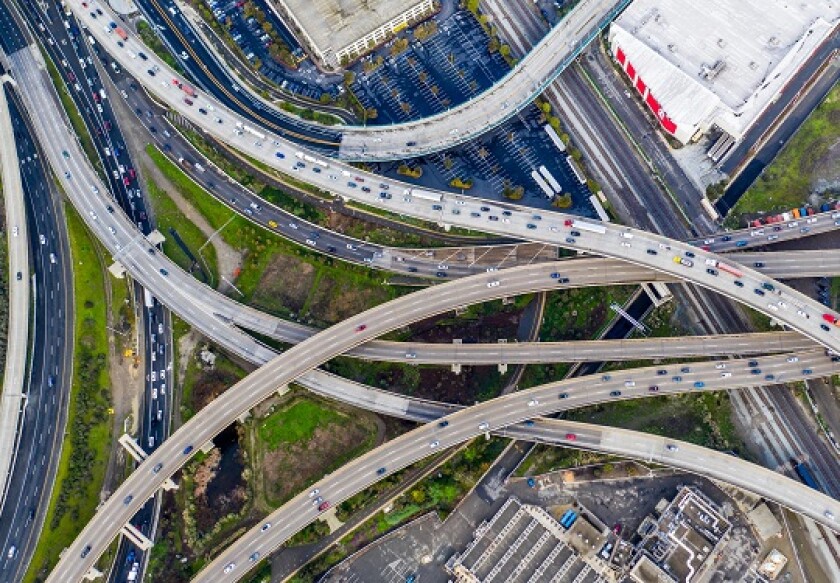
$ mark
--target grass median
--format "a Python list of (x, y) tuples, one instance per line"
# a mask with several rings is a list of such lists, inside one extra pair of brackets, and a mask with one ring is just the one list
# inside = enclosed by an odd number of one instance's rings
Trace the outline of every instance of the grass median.
[(55, 482), (44, 526), (24, 582), (36, 582), (55, 565), (62, 550), (69, 545), (94, 514), (98, 504), (111, 446), (110, 380), (107, 364), (108, 345), (106, 292), (102, 264), (93, 238), (80, 216), (68, 204), (65, 209), (69, 234), (73, 274), (75, 319), (74, 326), (74, 354), (72, 384), (70, 391), (66, 441), (63, 445)]
[(840, 82), (833, 87), (824, 100), (805, 121), (772, 163), (763, 172), (738, 202), (729, 215), (734, 220), (746, 213), (785, 211), (815, 201), (809, 200), (820, 181), (837, 180), (840, 176), (837, 170), (840, 158), (836, 144), (840, 138)]
[(297, 318), (315, 324), (331, 324), (351, 315), (394, 298), (403, 293), (401, 288), (383, 285), (380, 274), (372, 270), (333, 259), (308, 248), (291, 242), (263, 227), (254, 224), (214, 198), (153, 146), (149, 146), (146, 151), (161, 172), (218, 234), (220, 239), (243, 254), (242, 266), (236, 282), (245, 302), (284, 317)]
[[(158, 229), (166, 238), (163, 247), (164, 253), (184, 270), (196, 275), (198, 279), (214, 287), (219, 279), (216, 252), (212, 244), (206, 245), (208, 238), (178, 207), (166, 191), (151, 179), (146, 179), (147, 191), (154, 211)], [(173, 231), (177, 234), (183, 244), (179, 244)]]

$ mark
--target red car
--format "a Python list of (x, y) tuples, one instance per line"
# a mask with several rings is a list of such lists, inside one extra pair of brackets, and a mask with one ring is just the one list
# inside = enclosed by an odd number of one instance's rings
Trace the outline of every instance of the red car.
[(361, 325), (359, 325), (356, 329), (356, 333), (361, 332), (367, 329), (367, 325), (363, 324)]
[(329, 501), (325, 501), (318, 506), (318, 511), (322, 512), (330, 508), (330, 503)]
[(573, 220), (569, 219), (568, 219), (564, 221), (564, 225), (567, 227), (569, 227), (573, 226)]
[(572, 433), (568, 433), (565, 435), (565, 439), (571, 441), (575, 441), (577, 437), (576, 434)]

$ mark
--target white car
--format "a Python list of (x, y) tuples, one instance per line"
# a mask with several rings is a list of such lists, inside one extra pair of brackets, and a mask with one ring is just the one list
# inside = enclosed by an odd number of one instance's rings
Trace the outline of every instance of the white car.
[(439, 446), (439, 441), (437, 440), (430, 442), (430, 448), (435, 448)]
[(799, 361), (799, 358), (795, 356), (791, 356), (786, 359), (788, 363), (795, 363)]
[(14, 226), (13, 229), (13, 236), (18, 236), (19, 232), (19, 230), (18, 226)]
[(236, 566), (236, 565), (233, 561), (225, 566), (223, 570), (224, 574), (229, 574)]
[(539, 403), (537, 399), (533, 399), (528, 402), (528, 406), (531, 407), (537, 406)]
[(726, 364), (724, 363), (717, 363), (715, 366), (716, 369), (721, 370), (719, 369), (724, 369), (726, 368)]
[(487, 285), (488, 288), (498, 287), (500, 285), (500, 281), (498, 280), (495, 280), (488, 282)]
[(309, 497), (312, 498), (316, 496), (320, 493), (320, 489), (316, 488), (309, 493)]
[(44, 235), (40, 233), (39, 237), (39, 241), (41, 245), (45, 245), (46, 243), (46, 239)]
[(486, 422), (482, 422), (482, 423), (478, 425), (478, 429), (482, 431), (486, 431), (489, 427), (489, 424)]

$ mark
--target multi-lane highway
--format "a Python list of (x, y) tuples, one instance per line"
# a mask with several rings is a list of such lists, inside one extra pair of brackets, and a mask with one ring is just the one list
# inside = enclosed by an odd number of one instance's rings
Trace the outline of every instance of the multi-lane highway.
[(72, 368), (72, 337), (73, 313), (70, 256), (62, 204), (57, 191), (53, 191), (42, 154), (33, 140), (14, 92), (7, 87), (3, 89), (9, 97), (8, 105), (14, 132), (26, 206), (26, 223), (17, 225), (19, 238), (25, 238), (34, 271), (32, 276), (28, 266), (21, 271), (21, 280), (14, 272), (9, 285), (17, 285), (30, 280), (33, 304), (31, 321), (22, 325), (31, 329), (31, 343), (19, 347), (27, 354), (26, 401), (12, 471), (0, 517), (0, 579), (11, 581), (21, 581), (37, 542), (52, 489), (64, 437)]
[[(198, 126), (235, 147), (280, 170), (308, 170), (307, 164), (322, 171), (312, 172), (307, 181), (348, 198), (393, 207), (397, 212), (424, 219), (522, 238), (618, 258), (692, 281), (740, 301), (791, 325), (816, 339), (825, 337), (818, 321), (798, 314), (794, 317), (767, 300), (755, 300), (765, 296), (760, 280), (757, 288), (738, 287), (711, 268), (703, 265), (699, 260), (720, 261), (708, 252), (647, 233), (610, 225), (592, 226), (567, 215), (546, 212), (547, 220), (529, 210), (478, 199), (467, 199), (463, 196), (413, 189), (408, 185), (334, 163), (330, 164), (313, 156), (305, 163), (305, 154), (294, 146), (246, 125), (248, 120), (241, 119), (215, 100), (205, 96), (191, 98), (182, 91), (183, 81), (153, 55), (145, 62), (130, 58), (134, 50), (142, 50), (135, 39), (128, 37), (119, 48), (107, 24), (99, 27), (77, 0), (68, 3), (82, 20), (90, 24), (89, 31), (123, 66), (137, 76), (151, 92)], [(816, 303), (791, 290), (783, 290), (791, 301)], [(756, 278), (757, 272), (745, 268), (744, 273)], [(158, 72), (167, 79), (156, 80)], [(774, 286), (774, 290), (782, 292), (782, 287)]]
[[(675, 388), (658, 373), (658, 367), (613, 373), (613, 378), (581, 377), (546, 385), (486, 402), (446, 416), (447, 424), (429, 423), (393, 440), (346, 465), (312, 485), (322, 499), (334, 506), (387, 475), (438, 451), (484, 433), (511, 426), (536, 416), (611, 400), (651, 395), (650, 386), (659, 386), (656, 394), (671, 393)], [(689, 448), (682, 454), (667, 447), (676, 443), (660, 437), (621, 441), (622, 429), (608, 437), (609, 428), (602, 428), (604, 450), (616, 450), (640, 457), (664, 460), (698, 473), (719, 475), (746, 489), (767, 497), (836, 529), (835, 517), (839, 516), (840, 502), (810, 489), (796, 481), (725, 454), (716, 454), (703, 448)], [(193, 579), (195, 583), (233, 581), (245, 574), (253, 563), (250, 558), (256, 553), (264, 557), (321, 514), (306, 490), (264, 519), (211, 562)], [(742, 384), (749, 382), (750, 370), (745, 361), (726, 361), (728, 381), (739, 376)], [(763, 358), (762, 367), (773, 374), (787, 374), (786, 357)], [(722, 375), (713, 363), (694, 363), (688, 375)], [(564, 433), (551, 433), (546, 440), (550, 443), (577, 445), (577, 436)], [(593, 449), (600, 449), (599, 434), (582, 433), (581, 441)], [(531, 440), (530, 427), (520, 426), (517, 437)], [(802, 352), (798, 357), (812, 367), (821, 365)], [(832, 364), (823, 355), (813, 354), (825, 364)], [(540, 429), (534, 434), (546, 436)], [(227, 569), (232, 564), (239, 568)]]
[[(827, 332), (819, 327), (818, 320), (819, 308), (811, 305), (810, 300), (804, 299), (790, 290), (786, 289), (779, 285), (771, 283), (752, 270), (744, 269), (742, 278), (735, 279), (749, 285), (744, 291), (737, 291), (727, 288), (720, 283), (721, 280), (711, 279), (712, 277), (717, 278), (717, 275), (707, 273), (705, 276), (695, 269), (691, 274), (695, 280), (701, 281), (705, 285), (713, 289), (724, 291), (730, 295), (737, 296), (739, 300), (752, 305), (766, 312), (777, 312), (780, 319), (789, 323), (793, 326), (804, 330), (813, 337), (819, 339), (832, 346), (836, 343), (834, 336), (837, 334), (830, 329)], [(645, 233), (621, 229), (617, 230), (614, 226), (609, 229), (605, 228), (605, 232), (592, 235), (593, 239), (593, 245), (585, 247), (593, 251), (620, 256), (638, 263), (642, 264), (676, 275), (686, 277), (686, 274), (675, 268), (675, 264), (670, 258), (674, 256), (689, 261), (685, 254), (687, 251), (693, 253), (688, 247), (682, 244), (662, 238), (658, 238)], [(333, 330), (333, 346), (327, 349), (322, 346), (320, 342), (316, 342), (315, 339), (302, 343), (299, 347), (291, 349), (286, 356), (281, 357), (274, 362), (272, 366), (264, 367), (264, 369), (280, 368), (281, 364), (295, 363), (295, 368), (287, 372), (294, 374), (296, 369), (310, 365), (314, 366), (313, 361), (316, 365), (317, 356), (310, 353), (320, 353), (321, 357), (325, 356), (333, 350), (341, 351), (353, 345), (373, 337), (373, 332), (381, 333), (389, 328), (389, 326), (403, 323), (404, 321), (395, 322), (396, 316), (392, 314), (383, 314), (379, 316), (380, 312), (376, 312), (377, 318), (381, 317), (388, 321), (379, 322), (378, 319), (375, 326), (363, 323), (357, 325), (366, 327), (353, 335), (352, 331), (346, 327), (351, 323), (345, 324)], [(521, 233), (529, 238), (534, 237), (525, 230), (532, 231), (537, 231), (536, 219), (523, 216), (523, 211), (514, 207), (506, 207), (503, 209), (494, 203), (485, 203), (486, 205), (494, 205), (500, 214), (506, 209), (510, 214), (505, 217), (509, 216), (511, 221), (511, 231)], [(403, 304), (412, 304), (412, 302), (420, 302), (431, 299), (427, 296), (437, 297), (435, 294), (445, 295), (437, 290), (427, 290), (403, 299), (380, 308), (383, 313), (389, 310), (396, 312), (399, 316), (408, 318), (412, 310), (402, 310), (398, 308)], [(785, 294), (784, 299), (776, 300), (774, 299), (777, 310), (773, 310), (760, 303), (747, 294), (754, 289), (763, 289), (761, 286), (766, 283), (773, 286), (773, 290), (766, 290), (775, 295), (775, 290)], [(86, 177), (85, 172), (80, 168), (78, 162), (62, 162), (62, 157), (60, 153), (53, 149), (50, 157), (51, 161), (58, 166), (67, 165), (72, 165), (73, 169), (79, 171), (77, 176)], [(477, 209), (478, 206), (482, 201), (469, 202), (470, 206), (476, 208), (475, 212), (470, 207), (466, 207), (468, 201), (462, 201), (465, 211), (478, 213), (478, 218), (489, 216), (483, 213), (488, 213), (494, 210), (489, 206), (487, 211)], [(118, 235), (112, 232), (115, 239), (119, 239), (131, 233), (116, 215), (112, 215), (114, 220), (108, 219), (107, 223), (113, 223), (120, 227), (121, 231)], [(470, 301), (470, 292), (467, 285), (457, 285), (457, 302), (465, 302)], [(33, 70), (32, 63), (28, 64), (17, 58), (16, 62), (20, 67), (23, 76), (35, 74), (37, 75), (37, 71)], [(418, 306), (414, 306), (419, 313), (428, 314), (436, 309), (440, 309), (440, 306), (435, 307), (433, 302), (428, 305)], [(431, 214), (421, 207), (426, 204), (425, 202), (411, 207), (412, 214)], [(604, 249), (608, 246), (606, 240), (609, 236), (610, 242), (618, 247), (620, 243), (628, 243), (628, 246), (620, 245), (621, 249)], [(445, 204), (451, 208), (456, 208), (457, 202), (453, 203), (442, 196), (438, 201)], [(798, 302), (800, 306), (797, 310), (795, 318), (792, 311), (787, 313), (788, 308), (795, 308), (791, 304), (792, 300)], [(711, 254), (697, 250), (696, 254), (700, 255), (711, 260), (717, 260)], [(637, 249), (641, 248), (643, 253), (649, 257), (638, 257), (638, 252), (628, 251), (635, 247)], [(170, 443), (176, 443), (178, 440), (169, 440), (160, 450), (164, 450), (170, 447)], [(107, 245), (109, 237), (102, 232), (102, 227), (96, 228), (98, 234), (102, 233)], [(88, 219), (89, 224), (95, 223), (99, 221), (99, 217), (91, 216)], [(621, 242), (621, 239), (631, 239), (631, 237), (622, 236), (619, 231), (625, 234), (631, 234), (635, 241), (631, 242), (627, 240)], [(257, 377), (254, 382), (258, 383), (261, 381), (260, 377), (263, 369), (252, 375)], [(667, 255), (664, 262), (659, 259), (650, 259), (650, 257), (656, 257), (660, 255), (660, 249), (663, 256)], [(474, 287), (486, 288), (488, 282), (482, 281), (479, 286), (472, 285)], [(680, 268), (692, 269), (693, 265), (681, 264)], [(145, 246), (138, 250), (140, 255), (145, 256)], [(300, 357), (295, 361), (291, 361), (289, 355), (296, 355)], [(120, 257), (131, 257), (136, 254), (123, 253)], [(440, 209), (433, 209), (431, 210), (437, 212), (443, 210), (443, 204), (439, 204)], [(285, 374), (280, 378), (273, 379), (276, 382), (281, 382), (286, 375)], [(215, 402), (208, 410), (212, 409), (218, 413)], [(551, 229), (549, 228), (543, 228), (539, 234), (533, 234), (550, 237), (543, 235), (543, 231)], [(165, 280), (169, 273), (161, 273), (160, 276)], [(576, 225), (563, 225), (563, 230), (567, 230), (568, 227), (573, 227)], [(558, 232), (561, 227), (559, 224), (553, 224), (559, 230), (549, 232)], [(236, 394), (247, 394), (249, 392), (240, 390)], [(111, 239), (109, 247), (113, 247), (116, 243)], [(452, 287), (451, 283), (449, 286), (441, 286), (440, 290)], [(159, 277), (152, 272), (152, 274), (146, 273), (147, 276)], [(264, 383), (272, 384), (268, 379), (262, 379)], [(476, 281), (464, 280), (465, 283), (470, 282), (475, 285)], [(201, 435), (201, 431), (206, 431), (209, 429), (200, 429), (197, 435)], [(350, 336), (345, 338), (342, 343), (342, 334)], [(498, 279), (504, 279), (503, 274), (499, 274)], [(652, 255), (645, 250), (656, 251)], [(602, 237), (605, 241), (598, 241), (598, 237)], [(564, 220), (561, 215), (556, 221)], [(412, 198), (409, 194), (409, 200), (404, 202), (411, 202)], [(354, 322), (362, 316), (360, 316), (350, 321)], [(536, 225), (532, 228), (527, 226), (529, 224)], [(449, 299), (450, 302), (455, 301), (454, 297)], [(787, 307), (778, 305), (783, 302)], [(806, 316), (813, 315), (818, 317), (812, 318)], [(95, 180), (88, 184), (96, 184)], [(173, 453), (178, 454), (177, 450), (169, 453)], [(639, 246), (640, 241), (645, 243)], [(253, 395), (244, 398), (253, 398)], [(117, 248), (118, 253), (122, 248)], [(106, 506), (113, 505), (109, 502)], [(398, 183), (392, 183), (395, 187)], [(742, 289), (736, 286), (736, 290)], [(134, 480), (130, 477), (129, 482)], [(19, 69), (16, 66), (16, 73)], [(93, 199), (92, 202), (99, 202)], [(663, 248), (658, 246), (663, 244)], [(503, 289), (498, 291), (503, 293)], [(800, 315), (802, 311), (805, 315)], [(530, 220), (535, 222), (526, 222)], [(605, 243), (600, 246), (599, 243)], [(500, 281), (500, 287), (503, 282)], [(26, 55), (18, 55), (22, 57)], [(37, 99), (36, 95), (33, 99)], [(94, 191), (94, 195), (98, 194)], [(767, 295), (766, 291), (763, 295)], [(204, 412), (200, 415), (204, 416)], [(65, 187), (70, 186), (66, 184)], [(157, 453), (153, 455), (156, 457)]]
[(0, 500), (4, 500), (6, 487), (16, 448), (19, 423), (26, 397), (26, 360), (29, 343), (29, 312), (30, 300), (28, 239), (23, 186), (11, 119), (6, 98), (5, 87), (0, 87), (0, 143), (5, 145), (0, 150), (0, 166), (5, 214), (9, 268), (8, 273), (8, 337), (6, 343), (5, 366), (0, 403)]
[(210, 91), (221, 101), (251, 121), (310, 147), (330, 152), (340, 143), (339, 155), (343, 158), (357, 160), (388, 160), (409, 158), (446, 149), (468, 141), (497, 126), (529, 105), (598, 33), (628, 4), (630, 0), (583, 0), (503, 79), (479, 96), (446, 112), (415, 121), (379, 128), (344, 126), (339, 129), (319, 126), (285, 115), (238, 83), (192, 29), (191, 24), (175, 3), (168, 0), (140, 0), (138, 4), (160, 33), (182, 65), (204, 88)]

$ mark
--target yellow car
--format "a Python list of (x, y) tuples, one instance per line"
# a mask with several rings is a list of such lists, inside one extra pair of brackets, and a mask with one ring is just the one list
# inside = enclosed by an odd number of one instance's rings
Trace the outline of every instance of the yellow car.
[(278, 226), (278, 224), (274, 221), (269, 219), (268, 224), (271, 228), (277, 228)]

